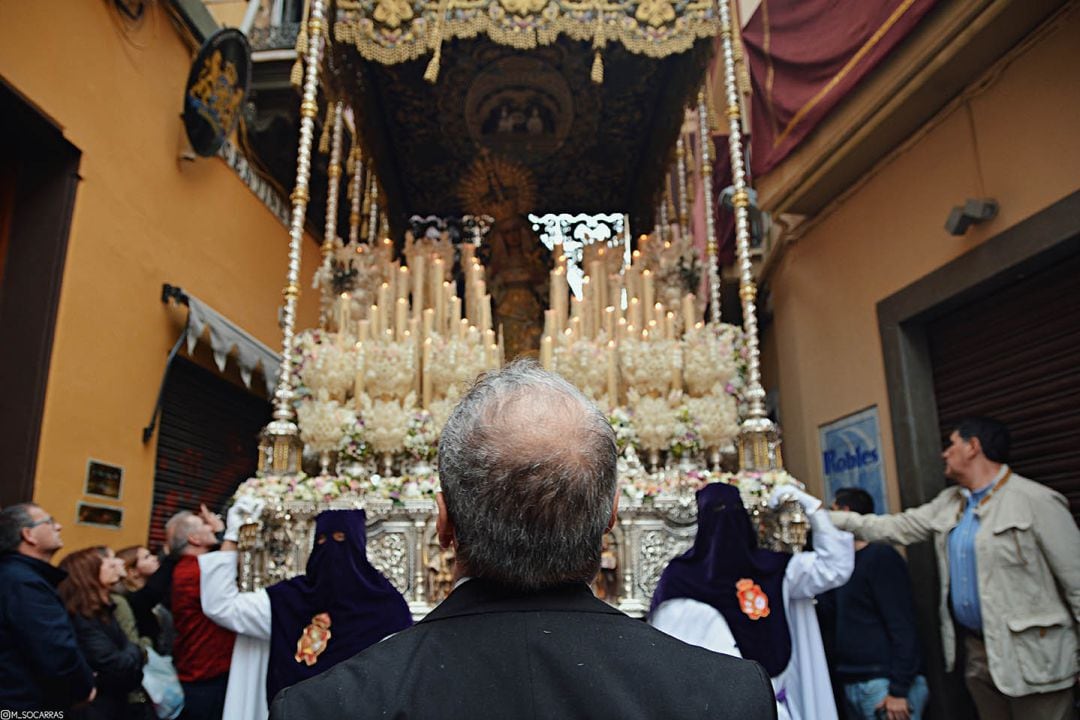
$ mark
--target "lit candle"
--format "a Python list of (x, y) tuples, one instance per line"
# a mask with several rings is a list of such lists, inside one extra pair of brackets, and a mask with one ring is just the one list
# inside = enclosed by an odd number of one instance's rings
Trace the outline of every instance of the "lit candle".
[(380, 311), (378, 305), (371, 305), (369, 311), (369, 315), (368, 319), (370, 324), (372, 338), (377, 340), (380, 339), (381, 333), (381, 328)]
[(380, 324), (378, 330), (381, 335), (387, 329), (388, 325), (392, 318), (393, 309), (393, 305), (391, 301), (391, 289), (388, 283), (383, 282), (380, 287), (378, 294), (378, 304), (380, 308)]
[(362, 401), (364, 389), (365, 357), (364, 352), (363, 343), (358, 341), (356, 345), (357, 369), (354, 379), (354, 386), (353, 390), (354, 396), (354, 406), (357, 411), (361, 410), (363, 405)]
[(617, 338), (620, 342), (627, 336), (628, 326), (626, 319), (623, 317), (617, 318)]
[(675, 340), (676, 332), (675, 313), (668, 311), (665, 316), (666, 325), (665, 330), (665, 338), (671, 340)]
[(345, 341), (349, 324), (350, 310), (350, 304), (351, 300), (348, 293), (342, 293), (339, 298), (338, 307), (338, 336), (339, 346), (343, 346)]
[(440, 286), (436, 294), (435, 317), (435, 326), (441, 329), (445, 326), (446, 318), (446, 307), (450, 286), (449, 282), (445, 281), (441, 281)]
[(432, 336), (434, 326), (436, 318), (436, 312), (433, 308), (428, 308), (423, 311), (423, 338), (428, 338)]
[(637, 327), (642, 327), (643, 322), (641, 303), (637, 297), (630, 299), (628, 306), (628, 324)]
[(444, 263), (441, 257), (435, 256), (429, 269), (429, 278), (428, 290), (426, 293), (428, 307), (434, 307), (437, 305), (442, 286), (445, 280), (444, 273)]
[(423, 343), (421, 372), (422, 376), (421, 386), (422, 408), (427, 409), (430, 407), (432, 399), (432, 340), (428, 337)]
[(541, 342), (541, 364), (543, 369), (551, 371), (553, 368), (553, 339), (550, 335), (546, 335)]
[(695, 297), (693, 293), (687, 293), (683, 298), (682, 304), (683, 324), (684, 332), (689, 332), (693, 326), (695, 321), (695, 312), (694, 303)]
[(642, 298), (643, 309), (645, 313), (645, 320), (652, 320), (651, 314), (655, 301), (653, 274), (650, 270), (646, 269), (642, 273), (642, 283), (643, 287)]
[(398, 269), (397, 275), (396, 298), (408, 298), (409, 290), (410, 271), (408, 267), (403, 266)]
[(609, 341), (607, 345), (607, 388), (609, 403), (612, 408), (618, 405), (618, 397), (616, 349), (616, 345), (614, 341)]
[(408, 318), (408, 301), (404, 298), (398, 298), (395, 309), (395, 336), (398, 341), (402, 341), (407, 328)]
[(449, 302), (450, 308), (450, 326), (456, 328), (462, 319), (461, 314), (461, 299), (455, 295), (450, 298)]
[(609, 340), (613, 340), (615, 336), (615, 308), (608, 306), (604, 312), (604, 329)]
[(491, 308), (491, 297), (488, 293), (481, 296), (480, 319), (480, 328), (485, 331), (490, 331), (492, 327)]
[(418, 254), (415, 258), (415, 267), (413, 270), (412, 307), (414, 316), (419, 317), (425, 306), (425, 296), (424, 287), (426, 259), (423, 254)]
[(464, 340), (466, 336), (468, 330), (470, 329), (469, 324), (467, 319), (460, 319), (457, 325), (457, 340)]

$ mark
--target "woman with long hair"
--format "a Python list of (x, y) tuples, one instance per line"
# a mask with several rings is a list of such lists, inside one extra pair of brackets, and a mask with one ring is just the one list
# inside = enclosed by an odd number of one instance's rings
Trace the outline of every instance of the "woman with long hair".
[(154, 649), (161, 655), (171, 655), (172, 643), (174, 633), (171, 613), (164, 607), (162, 581), (171, 568), (161, 571), (161, 563), (156, 555), (152, 554), (145, 546), (131, 546), (117, 551), (116, 556), (124, 561), (126, 575), (113, 590), (127, 599), (135, 618), (138, 635), (152, 640)]
[(130, 706), (127, 695), (141, 687), (145, 655), (142, 648), (130, 641), (116, 620), (110, 591), (125, 575), (123, 562), (108, 548), (99, 546), (84, 549), (67, 555), (59, 566), (69, 574), (57, 589), (70, 615), (80, 649), (96, 676), (97, 698), (85, 709), (85, 717), (90, 720), (138, 717), (145, 717), (146, 706)]

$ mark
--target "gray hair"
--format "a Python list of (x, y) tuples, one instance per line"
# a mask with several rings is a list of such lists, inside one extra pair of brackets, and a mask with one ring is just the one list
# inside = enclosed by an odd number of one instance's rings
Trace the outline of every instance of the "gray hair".
[(441, 487), (457, 541), (457, 556), (470, 574), (525, 589), (535, 589), (573, 581), (590, 582), (599, 569), (602, 537), (608, 526), (615, 497), (617, 452), (614, 433), (606, 417), (577, 389), (561, 377), (540, 369), (533, 361), (521, 360), (481, 376), (451, 413), (441, 434), (438, 455)]
[(39, 507), (34, 503), (19, 503), (0, 510), (0, 555), (5, 555), (17, 552), (22, 541), (22, 530), (28, 527), (34, 522), (29, 510), (33, 507)]
[(169, 549), (169, 555), (178, 553), (186, 547), (191, 533), (196, 530), (199, 519), (195, 514), (189, 511), (181, 511), (174, 514), (165, 524), (166, 542)]

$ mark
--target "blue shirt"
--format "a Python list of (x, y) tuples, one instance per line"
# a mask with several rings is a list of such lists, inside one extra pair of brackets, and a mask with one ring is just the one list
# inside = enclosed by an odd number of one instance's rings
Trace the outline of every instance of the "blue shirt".
[(980, 525), (979, 517), (974, 512), (979, 503), (989, 494), (1002, 478), (1007, 470), (1005, 465), (992, 482), (980, 490), (968, 494), (967, 501), (960, 521), (950, 533), (948, 539), (949, 580), (950, 597), (954, 618), (962, 625), (972, 631), (981, 632), (983, 627), (978, 589), (977, 566), (975, 552), (975, 538)]

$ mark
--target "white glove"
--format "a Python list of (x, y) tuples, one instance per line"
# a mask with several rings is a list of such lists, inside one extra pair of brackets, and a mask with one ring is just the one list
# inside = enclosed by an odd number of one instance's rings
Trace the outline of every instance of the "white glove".
[(265, 504), (263, 500), (250, 495), (245, 495), (237, 499), (227, 512), (226, 521), (226, 529), (223, 537), (224, 541), (238, 542), (240, 528), (244, 525), (259, 517)]
[(808, 516), (811, 515), (822, 507), (822, 501), (803, 491), (793, 485), (782, 485), (773, 489), (768, 500), (768, 507), (775, 508), (782, 502), (789, 500), (795, 500), (801, 505)]

